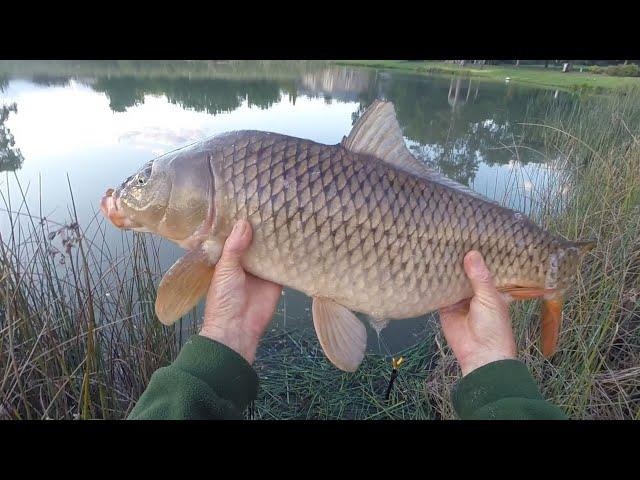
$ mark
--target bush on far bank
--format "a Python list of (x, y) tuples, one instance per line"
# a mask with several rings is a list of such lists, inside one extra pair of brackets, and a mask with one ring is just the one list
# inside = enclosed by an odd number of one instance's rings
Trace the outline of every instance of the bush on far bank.
[(587, 71), (591, 73), (598, 74), (602, 74), (611, 76), (630, 77), (640, 77), (640, 67), (635, 64), (628, 64), (626, 65), (612, 65), (605, 67), (595, 65), (593, 66), (587, 67)]

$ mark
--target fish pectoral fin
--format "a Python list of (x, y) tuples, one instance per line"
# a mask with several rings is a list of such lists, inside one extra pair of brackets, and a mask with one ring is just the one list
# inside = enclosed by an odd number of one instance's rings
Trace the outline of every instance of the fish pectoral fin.
[(544, 299), (542, 303), (542, 318), (541, 333), (542, 353), (547, 358), (549, 358), (556, 352), (561, 324), (563, 300), (562, 296), (557, 295), (549, 299)]
[(349, 309), (327, 298), (314, 297), (312, 306), (313, 322), (320, 343), (327, 358), (338, 368), (343, 371), (352, 372), (356, 371), (363, 359), (367, 343), (367, 336), (365, 326)]
[(188, 253), (176, 261), (163, 277), (159, 285), (155, 305), (155, 310), (160, 322), (169, 326), (194, 307), (203, 296), (207, 293), (215, 268), (211, 263), (209, 256), (201, 248)]

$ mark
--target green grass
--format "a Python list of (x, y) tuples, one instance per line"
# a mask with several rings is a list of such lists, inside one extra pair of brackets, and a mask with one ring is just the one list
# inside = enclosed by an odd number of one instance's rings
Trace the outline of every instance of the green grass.
[(563, 73), (557, 69), (532, 66), (508, 67), (500, 65), (485, 65), (481, 68), (477, 65), (467, 65), (463, 67), (459, 65), (436, 61), (369, 60), (340, 60), (332, 63), (343, 65), (402, 70), (406, 72), (471, 76), (493, 81), (505, 82), (506, 77), (510, 77), (510, 82), (528, 84), (544, 87), (568, 90), (580, 90), (584, 89), (597, 90), (605, 90), (636, 86), (640, 86), (640, 78), (622, 77), (613, 77), (588, 73), (579, 71), (579, 67), (568, 73)]
[[(9, 225), (0, 238), (0, 418), (29, 419), (64, 418), (123, 418), (130, 411), (155, 370), (174, 359), (180, 344), (196, 324), (192, 313), (177, 330), (165, 328), (156, 320), (153, 309), (156, 286), (161, 276), (158, 239), (145, 234), (122, 234), (120, 245), (106, 241), (104, 220), (78, 226), (72, 199), (68, 222), (59, 224), (28, 208), (22, 188), (10, 188), (7, 176), (1, 190), (3, 223)], [(597, 247), (588, 255), (565, 306), (559, 350), (549, 362), (539, 351), (539, 303), (516, 303), (511, 310), (520, 356), (534, 375), (545, 397), (565, 410), (572, 418), (640, 419), (640, 117), (640, 89), (634, 89), (558, 107), (522, 126), (524, 141), (542, 142), (550, 167), (556, 171), (555, 183), (540, 190), (527, 212), (543, 227), (572, 239), (597, 239)], [(261, 380), (261, 390), (252, 410), (254, 419), (312, 418), (407, 419), (455, 419), (450, 397), (461, 372), (436, 323), (427, 325), (424, 340), (398, 354), (406, 358), (389, 402), (383, 398), (391, 370), (389, 357), (368, 353), (360, 369), (352, 375), (337, 370), (326, 360), (310, 330), (272, 331), (261, 342), (255, 366)]]
[(640, 78), (616, 77), (578, 72), (579, 67), (568, 73), (563, 73), (556, 68), (545, 68), (534, 66), (509, 67), (500, 65), (486, 65), (482, 67), (471, 65), (462, 66), (438, 61), (363, 60), (313, 61), (244, 61), (240, 60), (218, 61), (147, 61), (125, 60), (101, 61), (52, 61), (0, 60), (0, 77), (16, 75), (51, 77), (81, 76), (102, 77), (175, 78), (209, 79), (213, 78), (244, 79), (263, 78), (294, 79), (311, 70), (324, 68), (330, 64), (391, 69), (410, 72), (447, 75), (456, 74), (481, 78), (492, 81), (504, 82), (506, 77), (510, 77), (512, 82), (568, 90), (606, 90), (640, 85)]

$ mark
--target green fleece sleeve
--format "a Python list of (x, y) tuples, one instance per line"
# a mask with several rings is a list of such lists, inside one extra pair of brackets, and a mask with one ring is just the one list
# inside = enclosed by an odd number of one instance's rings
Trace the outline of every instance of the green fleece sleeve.
[(546, 402), (541, 395), (533, 378), (524, 363), (516, 360), (502, 360), (487, 364), (471, 372), (460, 380), (453, 394), (453, 404), (456, 412), (462, 420), (554, 420), (567, 419), (566, 415), (557, 407)]
[(222, 344), (195, 334), (185, 343), (176, 359), (171, 365), (158, 369), (152, 376), (149, 384), (127, 419), (137, 420), (150, 419), (241, 419), (243, 410), (247, 407), (248, 403), (256, 398), (258, 385), (258, 378), (255, 372), (245, 359), (233, 350)]

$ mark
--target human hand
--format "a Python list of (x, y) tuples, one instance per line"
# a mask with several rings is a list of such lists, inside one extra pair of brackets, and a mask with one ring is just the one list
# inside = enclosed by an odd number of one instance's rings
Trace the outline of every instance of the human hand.
[(474, 296), (449, 307), (440, 309), (440, 317), (444, 335), (459, 363), (463, 376), (482, 366), (495, 361), (506, 359), (515, 359), (517, 354), (514, 336), (510, 320), (507, 301), (496, 289), (490, 274), (480, 253), (476, 251), (469, 251), (464, 259), (464, 268), (473, 288)]
[(248, 248), (252, 239), (252, 228), (248, 221), (240, 220), (235, 225), (224, 245), (221, 257), (216, 266), (206, 300), (203, 325), (199, 334), (217, 341), (231, 348), (244, 357), (249, 364), (253, 364), (258, 343), (273, 315), (282, 290), (282, 286), (256, 277), (244, 271), (240, 263), (241, 256)]

